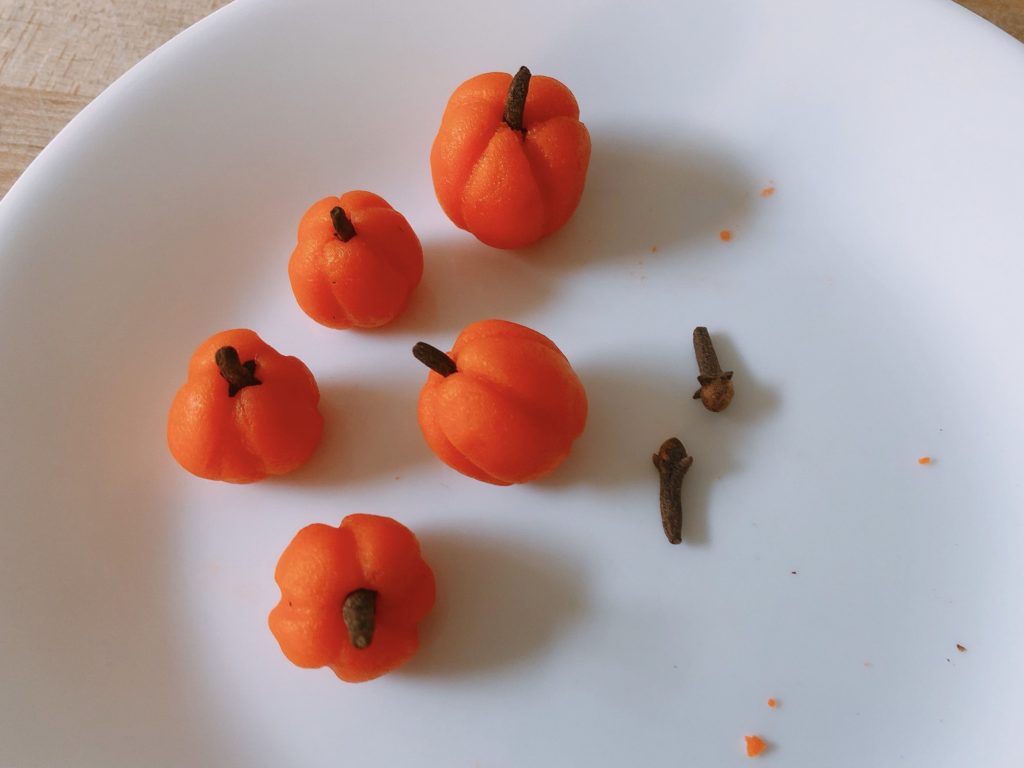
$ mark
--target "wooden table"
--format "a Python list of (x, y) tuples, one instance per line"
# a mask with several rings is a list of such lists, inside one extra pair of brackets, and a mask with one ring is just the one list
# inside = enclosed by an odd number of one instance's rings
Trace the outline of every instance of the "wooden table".
[[(148, 53), (186, 27), (225, 4), (230, 0), (0, 0), (0, 195), (4, 194), (32, 159), (71, 118), (111, 82)], [(1024, 41), (1024, 0), (958, 0), (963, 4)]]

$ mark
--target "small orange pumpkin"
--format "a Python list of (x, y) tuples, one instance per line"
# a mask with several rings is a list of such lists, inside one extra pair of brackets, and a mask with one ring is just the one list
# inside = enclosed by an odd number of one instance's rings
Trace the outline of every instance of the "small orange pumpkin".
[(422, 341), (413, 348), (414, 355), (431, 369), (419, 397), (418, 418), (424, 437), (435, 454), (454, 469), (473, 478), (499, 485), (527, 482), (552, 472), (567, 456), (572, 444), (585, 428), (588, 405), (584, 388), (565, 356), (550, 339), (522, 325), (502, 320), (485, 320), (466, 326), (447, 355)]
[(380, 197), (366, 191), (351, 191), (339, 197), (327, 197), (312, 205), (301, 219), (298, 230), (298, 240), (289, 262), (289, 277), (296, 300), (305, 313), (320, 324), (336, 329), (380, 327), (397, 317), (406, 306), (423, 273), (423, 255), (420, 242), (405, 218)]
[(167, 421), (167, 439), (171, 453), (182, 467), (199, 477), (238, 483), (258, 481), (268, 475), (279, 475), (292, 471), (308, 459), (318, 444), (322, 433), (323, 419), (318, 409), (319, 391), (313, 375), (298, 358), (281, 355), (251, 330), (237, 329), (215, 334), (200, 345), (190, 361), (187, 380), (174, 397)]
[(584, 187), (591, 150), (590, 134), (579, 118), (579, 107), (570, 89), (554, 78), (533, 75), (523, 66), (514, 77), (506, 73), (489, 73), (475, 76), (458, 87), (449, 100), (430, 154), (433, 182), (439, 203), (452, 222), (494, 248), (524, 248), (563, 226), (578, 206)]
[(304, 668), (330, 667), (339, 678), (348, 682), (362, 682), (381, 676), (406, 662), (419, 647), (417, 624), (430, 612), (435, 600), (434, 574), (421, 556), (418, 541), (409, 529), (389, 517), (361, 514), (347, 515), (338, 528), (316, 523), (301, 530), (281, 555), (274, 575), (281, 592), (281, 600), (269, 615), (269, 626), (287, 659)]

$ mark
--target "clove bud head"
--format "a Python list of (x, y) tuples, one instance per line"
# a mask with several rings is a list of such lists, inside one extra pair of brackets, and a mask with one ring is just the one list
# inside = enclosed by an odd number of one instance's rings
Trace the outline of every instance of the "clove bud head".
[(734, 387), (732, 382), (733, 372), (728, 371), (712, 377), (699, 376), (700, 389), (693, 395), (694, 399), (699, 399), (707, 409), (713, 412), (719, 412), (728, 407), (734, 397)]

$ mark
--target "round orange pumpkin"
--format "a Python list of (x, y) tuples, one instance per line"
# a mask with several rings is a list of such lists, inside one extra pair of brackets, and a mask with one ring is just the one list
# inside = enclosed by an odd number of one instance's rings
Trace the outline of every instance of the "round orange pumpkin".
[(489, 73), (475, 76), (458, 87), (449, 99), (429, 157), (436, 196), (447, 216), (459, 227), (469, 231), (485, 244), (504, 249), (525, 247), (561, 228), (576, 209), (583, 191), (591, 150), (590, 134), (579, 118), (579, 108), (571, 90), (554, 78), (533, 75), (523, 66), (514, 77), (506, 73)]
[(327, 197), (312, 205), (299, 222), (297, 243), (289, 262), (289, 277), (296, 300), (305, 313), (320, 324), (337, 329), (379, 327), (391, 321), (402, 312), (422, 277), (423, 255), (420, 242), (406, 219), (379, 196), (366, 191), (351, 191), (339, 197)]
[(552, 472), (568, 455), (573, 442), (584, 430), (588, 405), (584, 388), (565, 356), (549, 338), (522, 325), (502, 320), (485, 320), (464, 328), (448, 355), (422, 342), (413, 347), (415, 357), (432, 369), (419, 397), (418, 418), (425, 440), (437, 456), (454, 469), (473, 478), (499, 485), (527, 482)]
[(279, 475), (292, 471), (308, 459), (318, 444), (322, 433), (323, 419), (318, 409), (319, 391), (313, 375), (299, 359), (280, 354), (249, 329), (236, 329), (215, 334), (200, 345), (190, 360), (187, 380), (174, 397), (167, 421), (167, 441), (172, 454), (182, 467), (200, 477), (238, 483), (258, 481), (268, 475)]
[(417, 625), (433, 607), (435, 596), (434, 574), (421, 556), (418, 541), (410, 530), (391, 518), (362, 514), (346, 516), (338, 528), (316, 523), (301, 530), (281, 555), (275, 575), (282, 597), (269, 616), (269, 626), (288, 660), (303, 668), (330, 667), (341, 680), (358, 683), (378, 677), (408, 661), (419, 645)]

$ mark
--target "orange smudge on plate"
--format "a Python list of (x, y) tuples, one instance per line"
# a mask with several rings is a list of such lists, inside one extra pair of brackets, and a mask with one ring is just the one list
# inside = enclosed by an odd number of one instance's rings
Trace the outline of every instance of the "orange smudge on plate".
[(732, 238), (732, 234), (731, 230), (725, 229), (719, 232), (719, 236), (720, 240), (724, 242), (729, 242)]
[(765, 750), (767, 746), (766, 742), (760, 737), (756, 735), (749, 735), (744, 737), (746, 745), (746, 752), (748, 757), (756, 757), (762, 754)]
[(768, 706), (773, 709), (777, 708), (778, 704), (778, 701), (774, 698), (768, 698), (767, 703)]
[(650, 253), (654, 254), (655, 253), (657, 252), (658, 248), (656, 245), (652, 245), (650, 248)]
[(771, 196), (775, 194), (776, 188), (770, 184), (763, 188), (760, 193), (762, 197), (766, 198)]
[(918, 463), (921, 465), (928, 465), (932, 463), (932, 459), (928, 456), (918, 458)]

